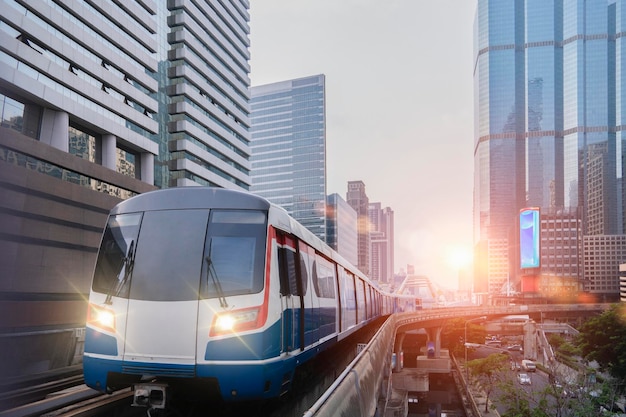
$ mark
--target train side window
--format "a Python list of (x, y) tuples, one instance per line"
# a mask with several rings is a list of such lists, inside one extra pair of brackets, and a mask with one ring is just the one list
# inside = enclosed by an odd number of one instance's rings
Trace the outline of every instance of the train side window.
[(357, 322), (361, 322), (366, 320), (366, 316), (365, 293), (364, 280), (356, 278), (356, 286), (357, 318)]
[(372, 317), (372, 293), (370, 292), (370, 288), (369, 284), (365, 283), (365, 315), (366, 315), (368, 319)]
[(298, 293), (297, 295), (301, 295), (303, 296), (307, 294), (308, 284), (308, 280), (309, 270), (307, 261), (304, 256), (306, 256), (310, 259), (309, 262), (313, 261), (310, 254), (309, 248), (305, 243), (300, 242), (300, 248), (299, 246), (300, 252), (300, 279), (302, 287), (302, 294)]
[(314, 288), (317, 296), (321, 298), (335, 299), (335, 292), (336, 278), (334, 265), (326, 259), (319, 255), (316, 255), (316, 261), (313, 266), (313, 271), (312, 275)]
[(295, 243), (294, 239), (280, 232), (277, 237), (277, 241), (280, 246), (278, 250), (279, 275), (280, 281), (280, 292), (282, 296), (293, 295), (298, 295), (296, 280), (297, 280), (296, 261)]
[(280, 282), (280, 293), (285, 296), (297, 293), (296, 284), (295, 252), (292, 251), (286, 248), (280, 248), (278, 252)]
[(340, 299), (341, 297), (342, 317), (342, 330), (348, 329), (356, 324), (356, 308), (357, 310), (355, 295), (355, 284), (353, 275), (342, 268), (340, 272), (341, 290)]

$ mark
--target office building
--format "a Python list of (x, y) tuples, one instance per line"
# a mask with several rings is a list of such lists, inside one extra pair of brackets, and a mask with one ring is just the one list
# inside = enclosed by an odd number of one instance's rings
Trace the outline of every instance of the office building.
[(0, 327), (5, 334), (3, 345), (11, 350), (0, 355), (0, 368), (6, 376), (67, 365), (63, 347), (75, 343), (73, 330), (84, 328), (85, 303), (103, 227), (109, 210), (125, 198), (161, 187), (188, 185), (208, 185), (239, 189), (249, 189), (249, 22), (248, 0), (214, 1), (97, 1), (41, 0), (29, 2), (6, 0), (0, 8), (0, 211), (0, 310), (14, 313), (0, 317)]
[(357, 265), (358, 261), (357, 240), (357, 213), (339, 194), (335, 193), (328, 196), (327, 201), (327, 235), (328, 245), (338, 252), (338, 253), (353, 265)]
[(161, 84), (165, 84), (165, 96), (160, 98), (161, 105), (168, 104), (160, 111), (169, 119), (161, 121), (159, 158), (161, 165), (157, 173), (163, 173), (162, 186), (204, 185), (235, 189), (248, 190), (250, 186), (249, 79), (249, 0), (213, 1), (155, 1), (157, 25), (162, 32), (157, 32), (160, 49), (156, 52), (160, 65)]
[(511, 2), (492, 0), (478, 0), (475, 21), (474, 46), (475, 124), (474, 145), (475, 167), (474, 196), (475, 288), (491, 292), (497, 291), (506, 276), (518, 278), (521, 273), (512, 251), (518, 212), (523, 207), (537, 207), (553, 216), (563, 213), (563, 221), (568, 220), (571, 212), (580, 210), (583, 235), (619, 235), (624, 233), (624, 189), (622, 161), (624, 157), (624, 124), (626, 116), (626, 67), (622, 64), (623, 34), (626, 28), (623, 0), (526, 0)]
[(357, 241), (358, 253), (358, 258), (357, 267), (366, 275), (370, 275), (370, 253), (371, 249), (370, 238), (369, 215), (368, 211), (369, 205), (369, 200), (365, 190), (365, 185), (363, 181), (349, 181), (346, 197), (346, 202), (357, 212), (357, 229), (358, 237)]
[(621, 303), (626, 303), (626, 263), (620, 263), (619, 268), (619, 275), (620, 295), (619, 293)]
[(369, 217), (370, 235), (371, 248), (370, 251), (370, 278), (379, 282), (389, 284), (393, 280), (394, 266), (394, 212), (390, 207), (381, 208), (381, 202), (374, 203), (369, 203), (368, 213)]
[(598, 302), (614, 302), (619, 301), (620, 291), (620, 265), (626, 258), (626, 235), (594, 235), (583, 237), (583, 244), (584, 291), (592, 297), (591, 299)]
[(251, 92), (251, 143), (252, 183), (250, 191), (266, 198), (270, 201), (285, 208), (287, 212), (322, 240), (326, 242), (326, 152), (325, 75), (312, 76), (252, 87)]

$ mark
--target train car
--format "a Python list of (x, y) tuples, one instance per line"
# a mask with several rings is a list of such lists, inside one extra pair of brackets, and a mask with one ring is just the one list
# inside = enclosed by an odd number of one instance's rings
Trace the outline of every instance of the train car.
[(414, 295), (404, 294), (401, 295), (393, 294), (391, 296), (394, 304), (393, 313), (414, 312), (422, 309), (422, 300)]
[(360, 272), (280, 208), (253, 194), (211, 187), (182, 187), (155, 191), (139, 195), (122, 202), (111, 210), (103, 235), (94, 272), (88, 307), (83, 363), (85, 384), (93, 388), (108, 393), (131, 385), (135, 386), (135, 401), (140, 405), (153, 398), (163, 402), (166, 390), (191, 387), (206, 394), (217, 393), (225, 402), (279, 397), (289, 390), (296, 368), (330, 345), (343, 339), (375, 318), (394, 312), (393, 295), (383, 293)]

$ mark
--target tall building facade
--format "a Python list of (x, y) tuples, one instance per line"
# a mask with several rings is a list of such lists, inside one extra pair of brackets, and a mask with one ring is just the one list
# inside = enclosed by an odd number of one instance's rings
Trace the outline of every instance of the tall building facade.
[(358, 256), (357, 243), (358, 239), (357, 230), (357, 213), (339, 194), (335, 193), (328, 196), (327, 201), (327, 242), (329, 246), (335, 250), (349, 262), (355, 266), (358, 262)]
[(357, 229), (358, 237), (357, 241), (358, 253), (358, 258), (357, 267), (366, 275), (370, 275), (370, 253), (371, 249), (370, 240), (369, 213), (368, 214), (369, 203), (369, 199), (366, 193), (364, 181), (349, 181), (346, 197), (347, 203), (357, 212)]
[(524, 207), (537, 207), (549, 213), (581, 211), (583, 235), (624, 234), (624, 189), (623, 174), (626, 73), (623, 33), (626, 29), (623, 0), (524, 0), (509, 2), (478, 0), (474, 29), (474, 49), (475, 121), (474, 144), (475, 167), (474, 194), (475, 290), (493, 293), (510, 276), (516, 277), (520, 272), (511, 253), (518, 211)]
[(203, 185), (248, 190), (250, 186), (250, 143), (249, 88), (250, 56), (248, 0), (208, 1), (175, 0), (177, 1), (155, 1), (158, 45), (157, 56), (159, 64), (160, 85), (165, 91), (159, 96), (160, 114), (168, 119), (160, 121), (158, 184), (163, 187), (170, 186)]
[(252, 139), (251, 143), (252, 183), (250, 191), (266, 198), (272, 202), (283, 207), (297, 220), (322, 240), (326, 242), (326, 141), (325, 92), (325, 75), (312, 76), (252, 87), (251, 92), (251, 101)]
[(382, 208), (381, 202), (369, 203), (368, 211), (370, 232), (370, 240), (371, 244), (370, 255), (370, 278), (379, 282), (388, 284), (392, 282), (394, 271), (394, 213), (392, 209), (388, 207)]
[[(66, 366), (62, 348), (45, 351), (45, 346), (71, 344), (71, 329), (84, 326), (85, 300), (89, 290), (95, 257), (109, 209), (126, 198), (161, 187), (188, 185), (209, 185), (239, 189), (249, 189), (249, 17), (247, 0), (214, 1), (158, 0), (78, 2), (66, 0), (44, 0), (29, 2), (5, 0), (0, 8), (0, 255), (0, 310), (15, 313), (0, 319), (0, 329), (6, 336), (2, 347), (11, 346), (10, 352), (0, 353), (0, 366), (8, 377), (34, 368), (24, 360), (54, 366)], [(35, 320), (24, 320), (34, 309), (39, 313)]]

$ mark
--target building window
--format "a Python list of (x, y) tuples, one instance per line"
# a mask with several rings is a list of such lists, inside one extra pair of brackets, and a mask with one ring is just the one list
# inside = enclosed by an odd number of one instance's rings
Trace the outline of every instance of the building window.
[(25, 104), (10, 97), (0, 94), (0, 120), (3, 127), (10, 128), (34, 139), (38, 139), (38, 135), (41, 116), (41, 110), (39, 106)]
[(116, 150), (116, 154), (117, 158), (116, 167), (117, 172), (126, 175), (130, 177), (137, 178), (137, 174), (140, 170), (139, 169), (139, 159), (138, 154), (132, 152), (126, 149), (118, 148)]
[(99, 140), (96, 136), (81, 130), (74, 126), (70, 126), (69, 131), (69, 153), (94, 163), (101, 163)]

